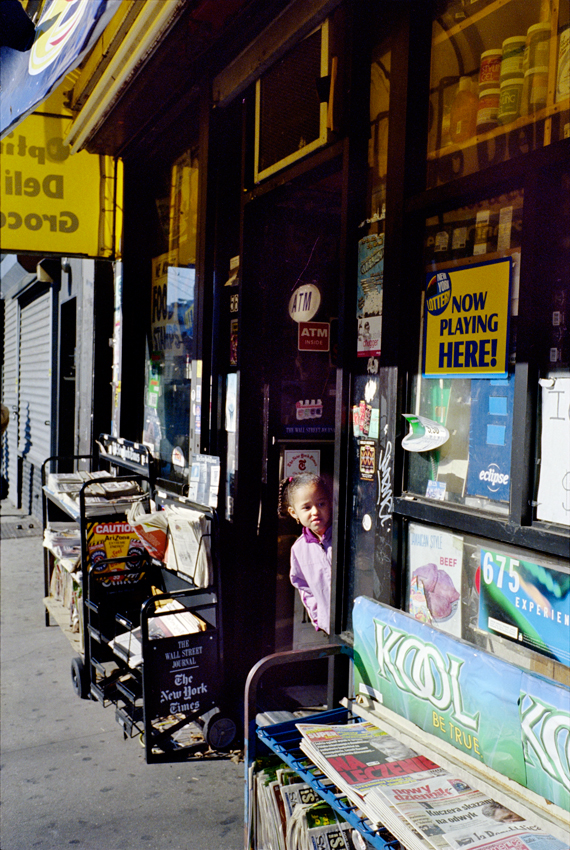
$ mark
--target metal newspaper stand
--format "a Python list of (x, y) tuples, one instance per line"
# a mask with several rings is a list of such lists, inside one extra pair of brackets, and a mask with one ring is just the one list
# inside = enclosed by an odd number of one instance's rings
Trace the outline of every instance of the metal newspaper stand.
[[(188, 590), (178, 591), (150, 598), (143, 607), (141, 619), (142, 643), (142, 683), (144, 718), (144, 736), (146, 759), (148, 763), (164, 760), (159, 751), (173, 755), (177, 752), (175, 744), (176, 734), (194, 721), (202, 720), (204, 741), (213, 749), (224, 749), (233, 743), (236, 732), (235, 722), (221, 712), (219, 705), (222, 694), (222, 647), (218, 613), (218, 603), (215, 591)], [(153, 623), (160, 609), (156, 607), (166, 600), (175, 600), (184, 604), (184, 610), (196, 615), (207, 624), (205, 631), (183, 635), (162, 636), (152, 635)], [(178, 616), (174, 611), (158, 615), (165, 620)], [(202, 745), (198, 742), (192, 748), (199, 751)], [(165, 717), (171, 718), (171, 722), (165, 726)]]
[[(208, 587), (197, 587), (187, 575), (169, 569), (166, 564), (151, 557), (142, 546), (134, 543), (119, 557), (108, 557), (101, 548), (92, 545), (93, 523), (103, 524), (119, 517), (126, 521), (126, 509), (106, 515), (104, 506), (92, 514), (87, 499), (94, 484), (129, 481), (147, 489), (140, 496), (147, 501), (152, 489), (150, 456), (145, 456), (146, 475), (135, 474), (142, 467), (133, 460), (133, 450), (145, 448), (128, 443), (125, 457), (120, 457), (126, 441), (101, 435), (98, 460), (130, 470), (128, 476), (104, 476), (84, 483), (80, 490), (78, 510), (44, 486), (44, 528), (49, 524), (50, 505), (79, 524), (81, 543), (81, 570), (76, 579), (81, 586), (83, 616), (80, 637), (71, 634), (50, 595), (50, 581), (54, 557), (45, 550), (46, 626), (52, 614), (80, 654), (71, 660), (72, 688), (79, 697), (96, 699), (105, 707), (115, 705), (115, 716), (126, 737), (139, 736), (145, 748), (146, 763), (184, 759), (207, 750), (222, 752), (231, 748), (239, 727), (224, 702), (223, 654), (216, 511), (178, 496), (167, 496), (163, 501), (199, 513), (210, 529), (199, 537), (197, 559), (207, 540), (212, 565)], [(76, 462), (78, 458), (49, 458), (44, 465), (44, 485), (48, 466), (51, 462)], [(92, 465), (94, 458), (81, 457)]]

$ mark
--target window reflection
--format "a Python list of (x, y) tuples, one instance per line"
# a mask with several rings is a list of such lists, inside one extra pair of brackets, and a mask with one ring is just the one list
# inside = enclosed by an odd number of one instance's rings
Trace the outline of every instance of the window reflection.
[(189, 457), (190, 405), (192, 362), (194, 355), (194, 305), (195, 271), (193, 267), (181, 268), (169, 264), (168, 254), (154, 261), (150, 355), (147, 360), (147, 393), (145, 403), (145, 421), (143, 439), (158, 460), (161, 476), (186, 482), (188, 478)]

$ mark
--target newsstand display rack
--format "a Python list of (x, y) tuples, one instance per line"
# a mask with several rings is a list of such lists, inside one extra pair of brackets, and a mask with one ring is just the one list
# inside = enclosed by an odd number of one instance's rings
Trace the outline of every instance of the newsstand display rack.
[[(169, 496), (163, 500), (193, 512), (205, 520), (210, 530), (199, 538), (198, 553), (208, 535), (213, 577), (208, 587), (197, 587), (189, 577), (167, 568), (166, 564), (150, 556), (139, 540), (122, 541), (120, 555), (109, 557), (104, 534), (133, 532), (126, 519), (133, 500), (89, 505), (89, 495), (97, 485), (132, 486), (146, 507), (153, 492), (151, 456), (142, 454), (143, 464), (133, 463), (131, 450), (126, 458), (113, 454), (126, 443), (101, 435), (98, 456), (49, 457), (42, 466), (44, 535), (52, 522), (71, 520), (78, 526), (81, 544), (80, 570), (71, 576), (79, 601), (79, 634), (69, 629), (69, 612), (50, 595), (57, 554), (44, 546), (44, 573), (46, 625), (54, 618), (79, 654), (71, 660), (72, 687), (79, 697), (98, 700), (104, 707), (115, 705), (115, 715), (125, 737), (139, 736), (144, 746), (147, 763), (187, 758), (208, 749), (222, 751), (229, 749), (236, 737), (237, 725), (224, 706), (223, 647), (218, 582), (217, 512), (182, 497)], [(128, 476), (107, 475), (99, 470), (81, 485), (77, 507), (71, 500), (48, 485), (48, 469), (75, 466), (80, 461), (92, 468), (102, 462), (129, 470)], [(144, 474), (135, 473), (142, 467)]]
[(245, 743), (245, 848), (252, 848), (251, 838), (254, 828), (256, 802), (253, 783), (256, 760), (271, 751), (293, 770), (342, 818), (365, 839), (367, 845), (380, 850), (399, 850), (401, 845), (383, 826), (375, 827), (365, 816), (321, 770), (309, 760), (300, 748), (301, 734), (296, 726), (297, 722), (336, 725), (350, 723), (361, 719), (347, 707), (329, 708), (314, 714), (305, 715), (269, 725), (258, 725), (259, 691), (261, 680), (271, 669), (293, 664), (303, 664), (318, 660), (324, 661), (337, 656), (352, 658), (352, 648), (344, 643), (330, 644), (324, 646), (276, 653), (260, 660), (249, 673), (245, 688), (245, 716), (244, 721)]
[[(311, 763), (300, 748), (301, 734), (296, 728), (299, 718), (270, 726), (257, 728), (258, 739), (278, 756), (313, 788), (319, 796), (324, 801), (366, 839), (370, 845), (378, 850), (398, 850), (401, 844), (384, 828), (375, 828), (318, 767)], [(335, 724), (346, 724), (360, 719), (351, 714), (346, 708), (339, 708), (302, 718), (302, 723)]]

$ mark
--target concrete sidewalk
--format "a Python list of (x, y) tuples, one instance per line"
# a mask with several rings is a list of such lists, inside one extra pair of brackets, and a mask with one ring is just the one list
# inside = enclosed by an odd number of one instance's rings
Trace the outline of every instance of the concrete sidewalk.
[(1, 505), (1, 688), (2, 710), (1, 766), (2, 817), (0, 846), (5, 850), (60, 850), (71, 845), (83, 850), (240, 850), (243, 846), (243, 763), (237, 764), (228, 759), (196, 760), (175, 764), (147, 765), (138, 738), (124, 740), (112, 706), (104, 710), (99, 703), (78, 699), (71, 688), (70, 664), (74, 653), (69, 642), (57, 626), (45, 627), (43, 602), (42, 524), (3, 501)]

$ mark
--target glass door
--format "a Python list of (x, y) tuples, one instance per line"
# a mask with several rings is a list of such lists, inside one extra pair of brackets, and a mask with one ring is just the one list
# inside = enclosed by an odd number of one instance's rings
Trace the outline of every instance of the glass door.
[[(239, 464), (256, 462), (260, 483), (259, 535), (265, 575), (266, 621), (276, 651), (328, 641), (324, 631), (315, 631), (289, 578), (290, 550), (303, 529), (284, 511), (278, 516), (279, 482), (305, 471), (324, 476), (332, 492), (335, 427), (337, 324), (338, 315), (341, 173), (329, 167), (325, 176), (308, 176), (253, 201), (246, 214), (239, 372), (240, 404)], [(262, 419), (259, 454), (248, 440), (249, 421)], [(258, 400), (258, 410), (250, 409), (244, 399)], [(238, 468), (238, 498), (241, 474)]]

